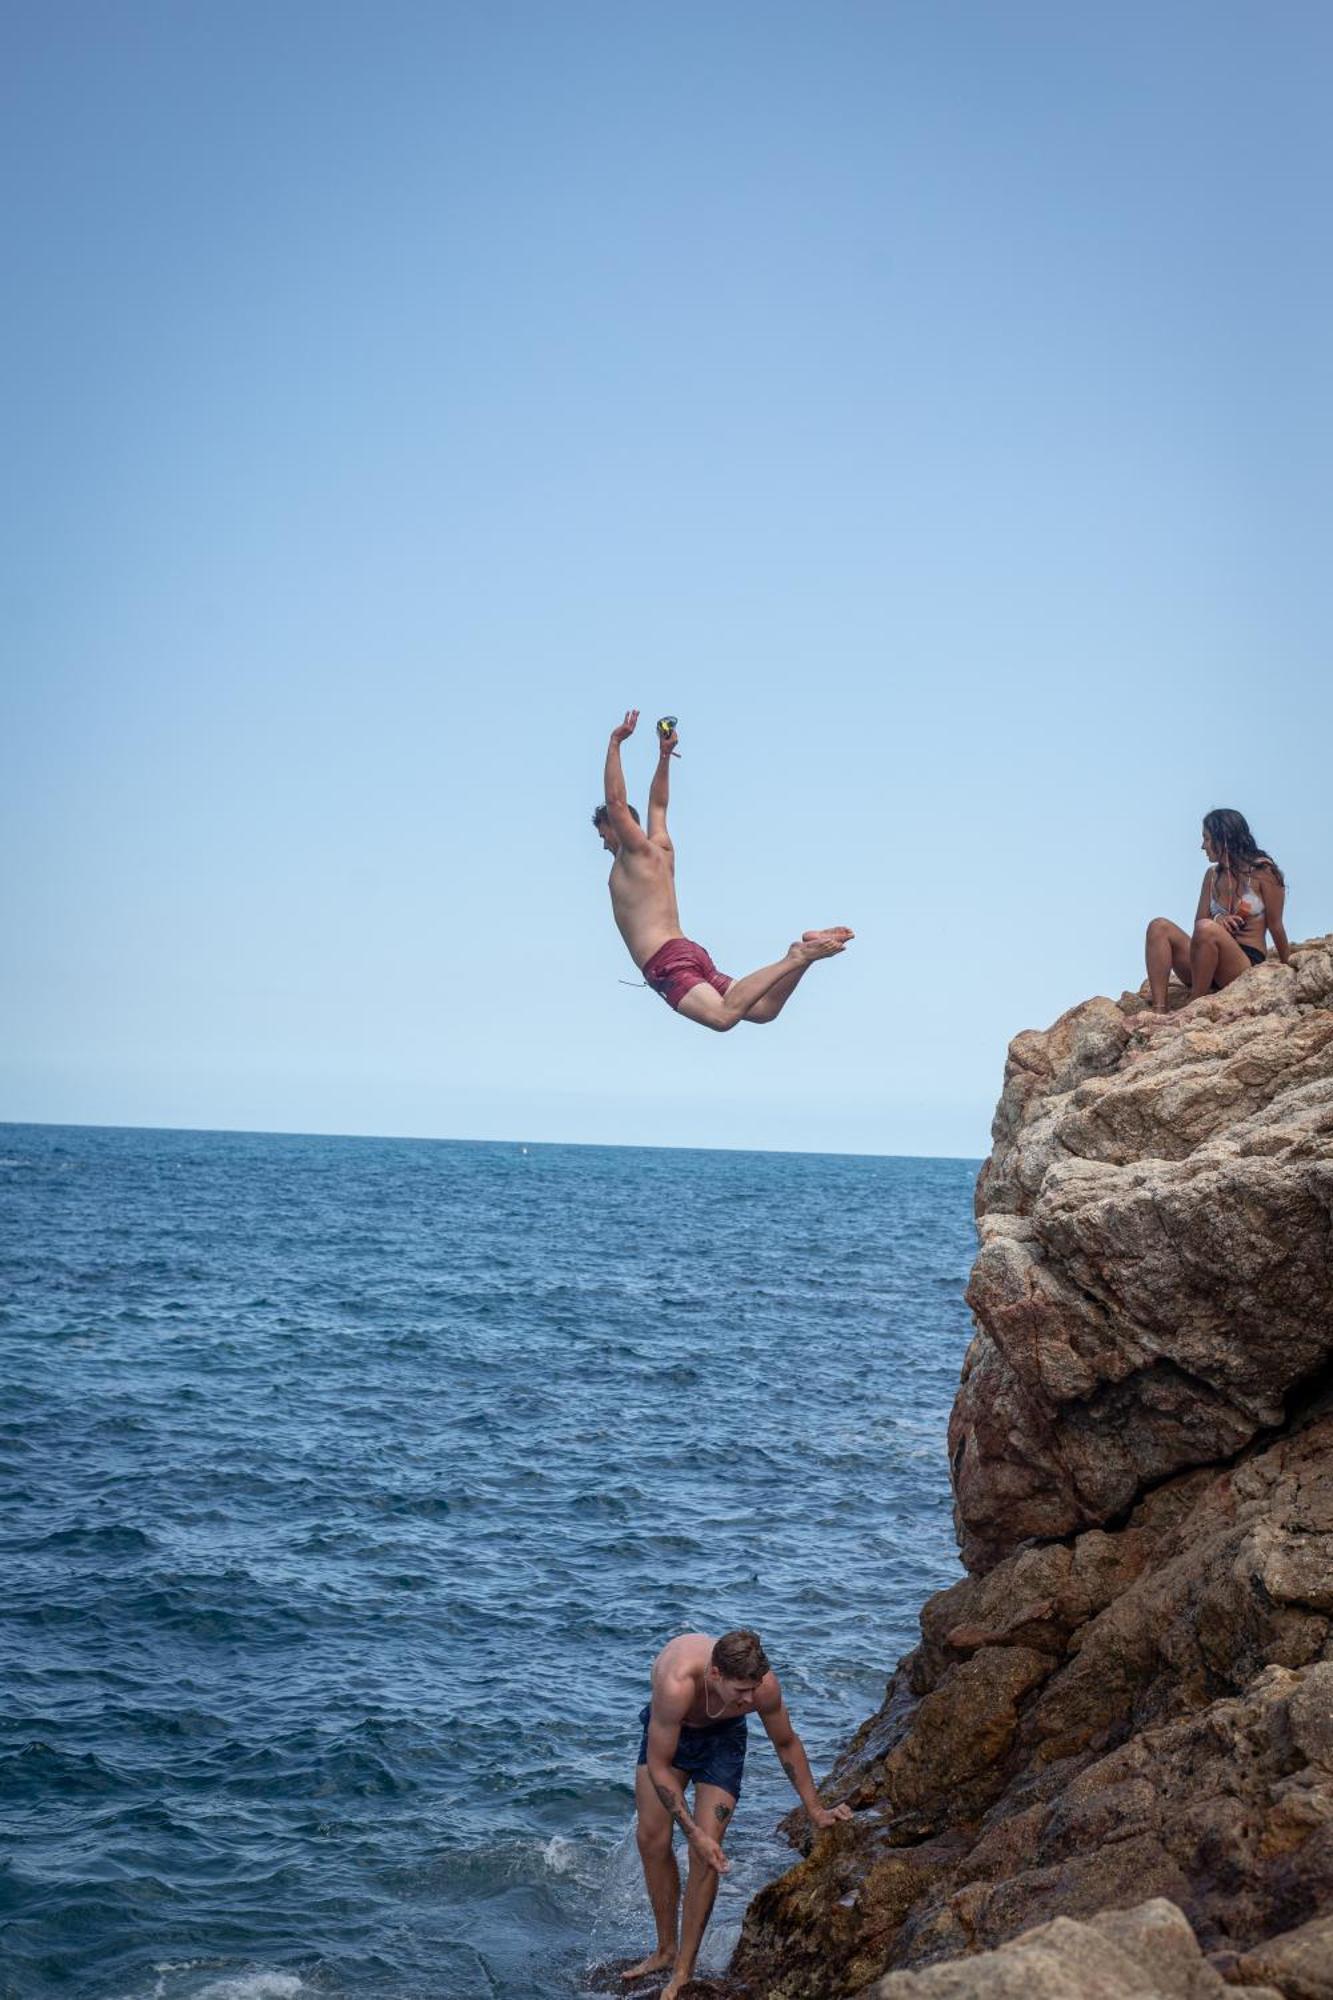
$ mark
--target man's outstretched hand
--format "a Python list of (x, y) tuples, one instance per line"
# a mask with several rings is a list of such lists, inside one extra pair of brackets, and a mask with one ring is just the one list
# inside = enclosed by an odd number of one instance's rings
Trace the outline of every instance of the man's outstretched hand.
[(639, 720), (639, 712), (636, 708), (626, 712), (623, 723), (612, 729), (611, 736), (611, 741), (617, 745), (621, 744), (633, 734)]
[(841, 1802), (832, 1808), (826, 1808), (820, 1805), (810, 1809), (808, 1815), (813, 1826), (818, 1830), (852, 1818), (852, 1808), (845, 1802)]
[(673, 728), (667, 735), (659, 735), (660, 754), (663, 760), (677, 754), (678, 733)]

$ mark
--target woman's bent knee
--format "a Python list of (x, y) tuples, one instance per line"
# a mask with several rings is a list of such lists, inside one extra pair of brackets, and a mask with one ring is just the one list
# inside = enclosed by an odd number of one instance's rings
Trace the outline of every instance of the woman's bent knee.
[(1154, 941), (1168, 935), (1174, 927), (1171, 920), (1161, 917), (1155, 917), (1148, 923), (1146, 935), (1149, 941)]
[(1211, 918), (1202, 918), (1195, 924), (1193, 935), (1193, 940), (1197, 943), (1217, 941), (1227, 938), (1230, 934), (1223, 925)]

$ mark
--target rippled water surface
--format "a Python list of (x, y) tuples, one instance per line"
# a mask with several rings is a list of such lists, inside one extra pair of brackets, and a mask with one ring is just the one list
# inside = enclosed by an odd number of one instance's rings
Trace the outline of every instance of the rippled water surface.
[[(924, 1595), (956, 1575), (942, 1434), (968, 1332), (960, 1293), (972, 1252), (970, 1162), (7, 1127), (0, 1129), (2, 1651), (0, 1993), (105, 2000), (293, 2000), (298, 1994), (424, 2000), (578, 1995), (589, 1959), (650, 1941), (630, 1831), (637, 1720), (652, 1654), (673, 1631), (753, 1624), (763, 1633), (817, 1772), (878, 1700)], [(724, 1963), (749, 1896), (790, 1857), (772, 1829), (792, 1798), (758, 1724), (751, 1724), (751, 1763), (704, 1964)]]

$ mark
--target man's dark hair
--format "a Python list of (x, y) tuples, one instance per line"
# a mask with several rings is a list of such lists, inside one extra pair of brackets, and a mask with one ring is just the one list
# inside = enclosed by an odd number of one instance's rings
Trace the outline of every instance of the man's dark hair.
[[(610, 818), (609, 807), (603, 802), (594, 811), (592, 818), (593, 825), (599, 828)], [(626, 807), (636, 824), (641, 824), (638, 812), (631, 804)]]
[(749, 1628), (739, 1628), (725, 1634), (715, 1641), (710, 1661), (725, 1678), (745, 1682), (760, 1682), (771, 1669), (758, 1634)]

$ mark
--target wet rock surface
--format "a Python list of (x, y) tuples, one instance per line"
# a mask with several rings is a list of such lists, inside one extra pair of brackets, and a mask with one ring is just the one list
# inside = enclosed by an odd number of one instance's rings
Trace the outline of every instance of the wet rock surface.
[(980, 1249), (968, 1292), (977, 1325), (948, 1438), (960, 1548), (970, 1574), (923, 1607), (920, 1640), (837, 1765), (826, 1796), (850, 1800), (856, 1817), (810, 1841), (801, 1813), (788, 1826), (806, 1856), (752, 1903), (731, 1971), (731, 1990), (785, 2000), (873, 1992), (883, 2000), (923, 1996), (1275, 1993), (1333, 2000), (1333, 939), (1321, 939), (1148, 1031), (1140, 996), (1094, 1000), (1014, 1042), (978, 1201)]

